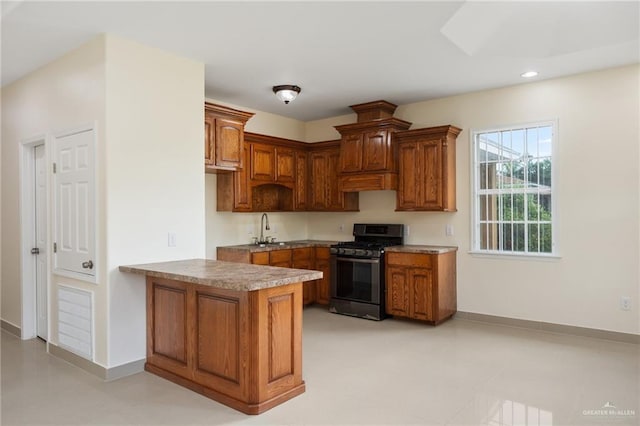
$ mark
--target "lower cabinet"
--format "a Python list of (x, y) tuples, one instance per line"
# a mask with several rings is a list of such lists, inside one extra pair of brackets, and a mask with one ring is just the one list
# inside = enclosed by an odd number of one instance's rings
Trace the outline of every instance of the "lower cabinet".
[[(313, 269), (314, 259), (314, 250), (311, 246), (306, 248), (293, 249), (293, 268), (300, 269)], [(303, 304), (307, 305), (315, 302), (316, 296), (316, 281), (309, 281), (304, 283), (303, 284)]]
[(303, 304), (306, 305), (314, 303), (328, 305), (329, 301), (330, 283), (330, 255), (328, 247), (309, 247), (275, 250), (251, 253), (248, 251), (239, 251), (226, 249), (225, 247), (217, 247), (217, 259), (223, 261), (228, 261), (289, 268), (319, 270), (323, 272), (323, 278), (319, 280), (309, 281), (303, 283)]
[(323, 272), (323, 278), (315, 281), (316, 285), (316, 302), (319, 304), (328, 305), (330, 296), (330, 253), (329, 248), (323, 247), (315, 247), (315, 267), (312, 269), (318, 270)]
[(386, 312), (391, 315), (425, 321), (437, 324), (452, 316), (457, 311), (456, 280), (456, 251), (439, 254), (405, 253), (401, 252), (387, 252), (386, 257)]

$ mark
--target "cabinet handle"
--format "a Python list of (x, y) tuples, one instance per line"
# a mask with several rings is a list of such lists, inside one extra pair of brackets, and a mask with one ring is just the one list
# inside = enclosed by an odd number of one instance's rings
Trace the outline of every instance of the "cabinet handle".
[(93, 269), (93, 262), (90, 260), (86, 262), (82, 262), (82, 268), (89, 269)]

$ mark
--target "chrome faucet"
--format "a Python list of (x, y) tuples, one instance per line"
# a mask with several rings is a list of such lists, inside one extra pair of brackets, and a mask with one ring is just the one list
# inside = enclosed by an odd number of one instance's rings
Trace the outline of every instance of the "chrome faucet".
[[(269, 221), (267, 213), (263, 213), (262, 217), (261, 218), (261, 223), (260, 234), (259, 243), (265, 243), (264, 235), (263, 233), (264, 229), (269, 230), (270, 230)], [(266, 229), (264, 226), (264, 221), (266, 218)]]

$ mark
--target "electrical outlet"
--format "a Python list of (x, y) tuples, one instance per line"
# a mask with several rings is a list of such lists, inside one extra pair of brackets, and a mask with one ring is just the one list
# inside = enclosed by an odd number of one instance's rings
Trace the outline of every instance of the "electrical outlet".
[(168, 247), (176, 247), (177, 243), (177, 237), (175, 233), (171, 232), (169, 232), (168, 235)]
[(629, 311), (631, 308), (631, 298), (627, 296), (624, 296), (620, 298), (620, 309), (625, 311)]
[(339, 230), (340, 232), (344, 232), (344, 228), (345, 226), (344, 224), (340, 224), (339, 226)]
[(409, 236), (410, 234), (410, 227), (409, 225), (405, 225), (404, 228), (404, 236)]
[(252, 235), (253, 233), (253, 225), (246, 225), (246, 232), (248, 235)]
[(271, 224), (270, 227), (270, 231), (273, 233), (277, 233), (277, 230), (278, 228), (276, 224)]
[(445, 228), (445, 232), (446, 236), (453, 236), (454, 234), (454, 229), (452, 224), (447, 224)]

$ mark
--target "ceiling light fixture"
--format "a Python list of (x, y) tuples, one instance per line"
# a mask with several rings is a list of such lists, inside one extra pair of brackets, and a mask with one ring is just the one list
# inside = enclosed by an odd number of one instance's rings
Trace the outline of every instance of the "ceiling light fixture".
[(273, 86), (273, 91), (280, 100), (287, 104), (295, 99), (301, 91), (300, 87), (296, 85), (279, 85), (277, 86)]
[(521, 77), (526, 78), (530, 78), (534, 77), (538, 75), (538, 72), (536, 71), (528, 71), (521, 74)]

